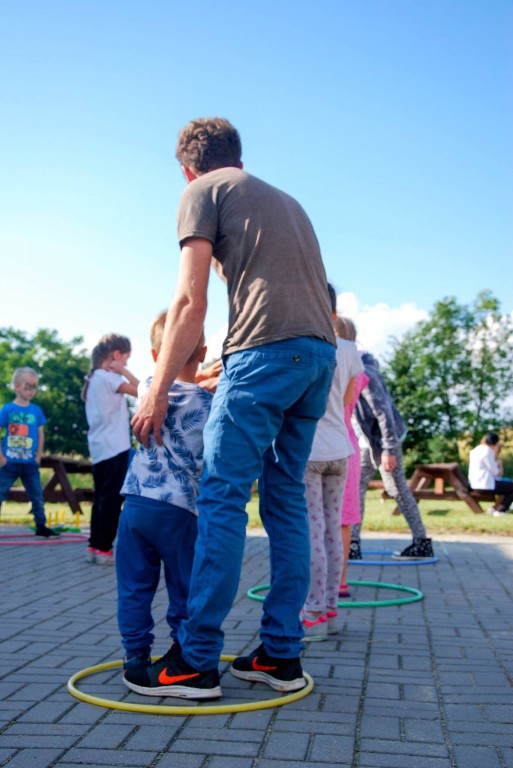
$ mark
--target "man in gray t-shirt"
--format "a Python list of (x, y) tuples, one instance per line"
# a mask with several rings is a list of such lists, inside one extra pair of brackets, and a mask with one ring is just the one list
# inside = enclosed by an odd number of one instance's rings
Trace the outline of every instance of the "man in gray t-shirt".
[(247, 518), (245, 510), (255, 478), (259, 477), (260, 513), (270, 541), (271, 586), (264, 605), (260, 635), (262, 643), (252, 654), (234, 660), (231, 673), (243, 680), (264, 682), (280, 692), (298, 690), (306, 684), (299, 657), (303, 631), (299, 617), (309, 584), (309, 537), (302, 479), (318, 419), (323, 415), (335, 365), (335, 343), (326, 278), (317, 240), (307, 215), (292, 197), (242, 171), (240, 136), (227, 120), (211, 118), (192, 121), (181, 131), (176, 154), (189, 185), (181, 198), (178, 215), (178, 232), (182, 255), (176, 296), (168, 312), (163, 342), (152, 385), (132, 422), (136, 436), (146, 445), (151, 431), (160, 443), (160, 427), (166, 412), (168, 388), (199, 337), (206, 310), (207, 286), (211, 264), (228, 285), (229, 327), (223, 350), (223, 370), (204, 434), (204, 469), (198, 500), (198, 533), (188, 606), (189, 618), (179, 627), (178, 640), (158, 662), (125, 673), (140, 693), (202, 699), (219, 696), (218, 660), (223, 646), (222, 622), (232, 606), (240, 578)]

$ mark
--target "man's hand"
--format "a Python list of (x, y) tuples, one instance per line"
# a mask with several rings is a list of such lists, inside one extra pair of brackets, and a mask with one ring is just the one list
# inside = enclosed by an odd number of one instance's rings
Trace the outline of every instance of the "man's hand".
[(141, 400), (137, 412), (131, 421), (132, 429), (137, 440), (147, 448), (149, 447), (149, 440), (150, 434), (153, 434), (158, 445), (162, 445), (162, 438), (160, 429), (166, 417), (168, 406), (168, 399), (167, 395), (160, 398), (154, 395), (151, 388)]
[(383, 454), (381, 460), (381, 464), (385, 472), (393, 472), (397, 465), (397, 461), (395, 456), (386, 454)]

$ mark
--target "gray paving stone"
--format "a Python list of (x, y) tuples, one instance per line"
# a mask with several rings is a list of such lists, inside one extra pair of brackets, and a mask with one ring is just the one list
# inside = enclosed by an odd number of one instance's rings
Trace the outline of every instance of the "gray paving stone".
[(362, 738), (387, 738), (399, 740), (401, 737), (401, 725), (399, 717), (386, 717), (388, 716), (375, 717), (368, 715), (364, 715), (361, 721), (360, 728)]
[[(454, 768), (452, 761), (448, 758), (445, 759), (430, 757), (414, 755), (396, 755), (392, 754), (368, 753), (362, 751), (359, 756), (359, 768), (413, 768), (417, 766), (420, 768)], [(457, 768), (467, 768), (464, 764)]]
[(11, 757), (15, 754), (16, 750), (12, 749), (2, 748), (0, 748), (0, 763), (4, 763)]
[(23, 749), (18, 752), (11, 758), (7, 764), (11, 768), (47, 768), (59, 756), (60, 749), (40, 749), (31, 748), (29, 749)]
[[(341, 760), (337, 760), (336, 762), (327, 762), (305, 761), (301, 763), (302, 768), (348, 768), (351, 766), (351, 762), (341, 762)], [(275, 760), (271, 760), (263, 758), (265, 759), (258, 760), (256, 764), (256, 768), (293, 768), (298, 764), (293, 761)]]
[(354, 738), (350, 736), (322, 735), (315, 735), (312, 740), (312, 744), (309, 759), (314, 762), (320, 763), (341, 761), (345, 757), (349, 760), (353, 754), (354, 744)]
[[(131, 735), (134, 730), (134, 726), (108, 723), (110, 724), (103, 723), (98, 725), (86, 736), (80, 741), (79, 746), (81, 749), (86, 748), (99, 749), (97, 748), (115, 749)], [(155, 745), (154, 749), (158, 749)]]
[(172, 745), (172, 751), (208, 755), (216, 754), (232, 756), (237, 755), (243, 757), (252, 757), (257, 755), (260, 744), (256, 742), (238, 741), (237, 742), (224, 740), (215, 741), (204, 739), (192, 741), (184, 738), (177, 738)]
[(0, 737), (0, 741), (3, 747), (10, 747), (14, 749), (31, 749), (37, 742), (37, 748), (64, 749), (69, 748), (78, 740), (73, 736), (61, 736), (53, 734), (43, 733), (40, 731), (37, 735), (19, 734), (4, 734)]
[(503, 768), (500, 761), (495, 747), (480, 747), (474, 746), (470, 747), (456, 746), (454, 752), (457, 762), (463, 768), (483, 768), (484, 765), (487, 768)]
[(65, 757), (66, 761), (72, 764), (100, 766), (108, 766), (112, 768), (115, 766), (121, 766), (124, 768), (145, 768), (154, 762), (158, 754), (156, 751), (140, 751), (96, 749), (86, 749), (74, 748), (67, 753)]
[[(204, 763), (205, 758), (204, 755), (196, 755), (166, 754), (159, 759), (155, 764), (155, 768), (201, 768)], [(226, 759), (224, 756), (222, 759)]]
[(409, 755), (416, 756), (444, 758), (448, 756), (448, 751), (446, 746), (442, 743), (407, 742), (381, 739), (370, 739), (366, 738), (361, 740), (361, 751), (369, 753), (374, 752), (393, 754), (399, 757)]
[(302, 762), (306, 756), (310, 740), (309, 736), (305, 734), (295, 734), (293, 738), (284, 738), (283, 733), (273, 732), (270, 735), (263, 753), (265, 758), (276, 758), (292, 760), (298, 762)]
[(253, 768), (254, 763), (253, 759), (242, 759), (239, 757), (235, 758), (231, 758), (224, 756), (222, 757), (214, 757), (209, 763), (209, 768)]

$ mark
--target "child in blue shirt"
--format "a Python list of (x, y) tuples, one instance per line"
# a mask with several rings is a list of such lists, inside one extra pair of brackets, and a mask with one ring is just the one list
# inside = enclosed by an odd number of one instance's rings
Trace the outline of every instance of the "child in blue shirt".
[[(152, 435), (148, 449), (140, 445), (131, 463), (121, 492), (125, 500), (119, 523), (116, 564), (118, 583), (118, 623), (125, 651), (124, 682), (131, 689), (143, 694), (137, 683), (137, 670), (150, 664), (150, 653), (154, 637), (151, 604), (159, 583), (161, 566), (163, 562), (169, 604), (166, 617), (171, 638), (175, 639), (179, 624), (187, 615), (187, 602), (197, 528), (196, 500), (203, 461), (203, 429), (209, 414), (213, 394), (194, 382), (198, 367), (204, 359), (206, 350), (203, 332), (194, 351), (170, 389), (168, 412), (162, 432), (162, 445), (158, 445)], [(154, 321), (151, 331), (152, 356), (156, 361), (160, 349), (166, 316), (164, 311)], [(138, 388), (140, 397), (149, 387), (151, 378)]]
[(22, 482), (31, 503), (36, 526), (36, 536), (48, 537), (59, 536), (56, 532), (46, 526), (43, 495), (39, 471), (39, 467), (44, 444), (44, 427), (46, 419), (41, 408), (31, 402), (37, 391), (39, 374), (30, 367), (22, 367), (15, 370), (12, 381), (12, 386), (16, 394), (15, 399), (0, 409), (0, 427), (5, 429), (0, 448), (0, 506), (7, 497), (11, 487), (19, 477)]

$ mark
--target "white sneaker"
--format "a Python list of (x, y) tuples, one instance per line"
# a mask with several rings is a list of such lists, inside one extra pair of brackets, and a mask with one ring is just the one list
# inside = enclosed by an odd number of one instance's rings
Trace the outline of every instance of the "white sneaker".
[(493, 507), (492, 507), (487, 510), (487, 514), (488, 514), (494, 517), (498, 517), (506, 515), (506, 512), (498, 510)]
[(107, 566), (115, 566), (115, 559), (113, 549), (108, 552), (104, 552), (100, 550), (96, 550), (95, 555), (95, 561), (96, 565)]

